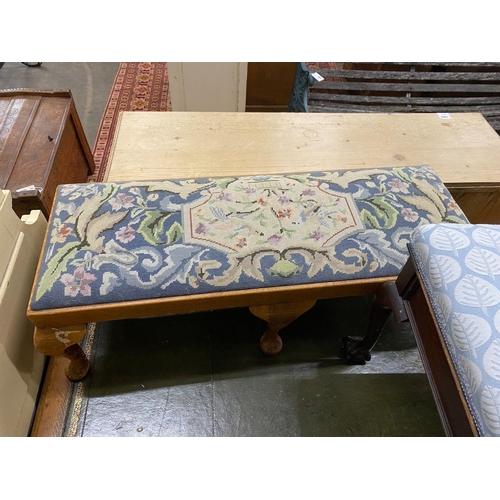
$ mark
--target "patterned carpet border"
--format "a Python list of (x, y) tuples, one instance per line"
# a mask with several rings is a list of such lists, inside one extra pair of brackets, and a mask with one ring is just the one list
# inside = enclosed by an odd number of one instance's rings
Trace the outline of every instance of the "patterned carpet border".
[(171, 103), (168, 78), (167, 63), (163, 62), (127, 62), (121, 63), (111, 90), (99, 128), (93, 152), (96, 169), (93, 175), (88, 178), (89, 182), (99, 182), (103, 180), (106, 172), (108, 159), (111, 148), (118, 117), (120, 111), (171, 111)]

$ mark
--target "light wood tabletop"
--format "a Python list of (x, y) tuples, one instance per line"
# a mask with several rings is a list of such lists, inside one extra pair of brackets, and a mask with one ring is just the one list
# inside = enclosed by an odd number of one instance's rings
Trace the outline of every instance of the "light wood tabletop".
[(443, 116), (435, 113), (412, 113), (390, 114), (360, 113), (333, 114), (327, 113), (136, 112), (121, 112), (106, 172), (106, 181), (149, 180), (167, 178), (184, 178), (262, 174), (361, 168), (430, 165), (450, 190), (472, 222), (500, 222), (500, 138), (480, 113), (456, 113)]

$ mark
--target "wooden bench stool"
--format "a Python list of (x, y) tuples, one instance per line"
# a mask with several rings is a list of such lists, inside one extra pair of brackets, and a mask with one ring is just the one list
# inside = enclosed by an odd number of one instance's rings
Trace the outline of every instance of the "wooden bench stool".
[(409, 236), (417, 225), (435, 222), (466, 223), (467, 219), (432, 169), (426, 166), (241, 177), (63, 185), (59, 187), (51, 215), (27, 314), (36, 327), (34, 339), (36, 348), (47, 355), (63, 355), (71, 360), (67, 371), (68, 379), (78, 380), (87, 373), (88, 363), (78, 343), (85, 335), (86, 323), (121, 319), (158, 316), (222, 308), (249, 306), (251, 312), (269, 324), (260, 341), (261, 349), (267, 354), (277, 354), (283, 346), (278, 331), (312, 307), (317, 299), (368, 294), (377, 294), (366, 338), (344, 338), (343, 351), (349, 363), (365, 363), (391, 310), (399, 320), (405, 319), (394, 281), (406, 260)]
[(500, 436), (500, 225), (471, 225), (430, 224), (416, 229), (409, 244), (410, 257), (397, 280), (397, 286), (404, 302), (431, 385), (446, 433), (451, 436)]

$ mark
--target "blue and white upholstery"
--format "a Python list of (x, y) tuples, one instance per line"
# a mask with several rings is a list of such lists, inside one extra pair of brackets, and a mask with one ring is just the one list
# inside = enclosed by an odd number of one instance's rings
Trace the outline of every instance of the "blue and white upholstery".
[(483, 436), (500, 436), (500, 226), (483, 224), (452, 224), (440, 223), (417, 227), (411, 237), (409, 248), (432, 308), (455, 371), (479, 434)]

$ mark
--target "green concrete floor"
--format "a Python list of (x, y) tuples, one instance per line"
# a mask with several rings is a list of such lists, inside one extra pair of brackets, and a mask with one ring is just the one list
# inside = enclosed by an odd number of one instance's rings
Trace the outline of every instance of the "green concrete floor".
[[(340, 339), (346, 335), (365, 335), (371, 296), (319, 301), (313, 308), (281, 332), (285, 346), (278, 357), (266, 357), (259, 351), (258, 340), (264, 329), (264, 322), (241, 309), (99, 324), (86, 345), (91, 354), (92, 371), (83, 383), (76, 384), (66, 427), (66, 435), (92, 436), (444, 436), (443, 431), (428, 381), (423, 369), (409, 324), (397, 325), (390, 319), (374, 349), (372, 359), (366, 366), (345, 366), (339, 361)], [(0, 88), (71, 89), (89, 143), (92, 147), (119, 63), (44, 63), (37, 69), (10, 62), (0, 68)]]

